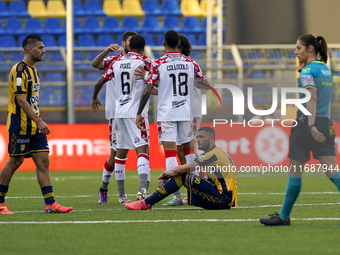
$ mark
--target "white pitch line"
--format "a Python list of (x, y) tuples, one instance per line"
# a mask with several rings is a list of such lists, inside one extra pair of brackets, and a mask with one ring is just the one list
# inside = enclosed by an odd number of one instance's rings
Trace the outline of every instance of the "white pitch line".
[[(164, 207), (154, 208), (151, 210), (158, 210), (162, 211), (163, 210), (204, 210), (203, 208), (191, 206), (190, 207), (184, 206), (186, 207)], [(92, 212), (113, 211), (118, 211), (127, 210), (121, 204), (121, 208), (94, 209), (78, 210), (73, 210), (73, 212)], [(280, 205), (268, 205), (248, 206), (241, 206), (230, 208), (234, 210), (238, 209), (261, 208), (282, 207), (281, 203)], [(323, 206), (340, 205), (340, 201), (335, 203), (327, 203), (307, 204), (296, 204), (293, 206), (300, 206), (298, 207), (307, 206)], [(13, 212), (17, 214), (32, 213), (41, 213), (44, 211), (40, 210), (42, 211), (15, 211)]]
[[(335, 194), (339, 194), (339, 192), (302, 192), (299, 194), (312, 195), (317, 195), (328, 194), (332, 195)], [(97, 195), (77, 195), (73, 196), (55, 196), (58, 198), (82, 198), (97, 197)], [(238, 195), (285, 195), (285, 193), (238, 193)], [(25, 196), (21, 197), (6, 197), (6, 199), (39, 199), (43, 197), (41, 196)], [(118, 194), (109, 194), (109, 196), (119, 197), (118, 196)], [(127, 194), (127, 196), (135, 196), (135, 194)]]
[[(166, 223), (189, 222), (256, 222), (260, 220), (258, 219), (177, 219), (175, 220), (119, 220), (89, 221), (47, 221), (43, 222), (33, 221), (24, 221), (4, 222), (0, 222), (0, 224), (105, 224), (110, 223), (114, 224), (129, 223)], [(299, 221), (320, 221), (324, 220), (333, 221), (339, 221), (340, 219), (340, 218), (292, 218), (292, 220)]]

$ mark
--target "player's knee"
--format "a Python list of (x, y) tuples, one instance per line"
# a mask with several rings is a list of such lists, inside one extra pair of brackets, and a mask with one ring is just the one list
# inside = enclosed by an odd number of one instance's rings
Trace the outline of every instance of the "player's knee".
[(17, 170), (21, 165), (23, 163), (24, 159), (23, 157), (10, 157), (10, 161), (9, 159), (8, 163), (11, 169), (13, 169), (13, 171)]

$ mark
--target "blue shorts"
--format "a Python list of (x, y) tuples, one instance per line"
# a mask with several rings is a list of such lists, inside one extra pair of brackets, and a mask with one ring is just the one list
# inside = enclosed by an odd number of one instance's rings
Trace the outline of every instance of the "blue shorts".
[(189, 174), (188, 198), (188, 204), (191, 205), (201, 207), (207, 209), (229, 209), (231, 208), (228, 204), (233, 200), (224, 194), (220, 194), (216, 186), (213, 185), (205, 179), (200, 178), (195, 172)]
[(49, 149), (47, 141), (46, 135), (42, 133), (39, 133), (35, 135), (21, 135), (14, 133), (9, 132), (9, 138), (8, 151), (10, 156), (14, 157), (25, 156), (25, 158), (31, 157), (31, 153), (40, 152), (49, 152)]

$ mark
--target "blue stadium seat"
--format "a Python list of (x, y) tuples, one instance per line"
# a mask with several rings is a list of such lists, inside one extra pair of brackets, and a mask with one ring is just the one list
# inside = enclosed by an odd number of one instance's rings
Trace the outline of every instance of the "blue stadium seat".
[(65, 75), (64, 77), (63, 73), (59, 72), (48, 72), (47, 74), (46, 72), (45, 80), (51, 82), (65, 82), (66, 80)]
[(82, 72), (75, 72), (74, 75), (74, 79), (77, 83), (78, 82), (84, 81)]
[(98, 38), (98, 43), (97, 43), (99, 47), (107, 47), (111, 44), (114, 43), (113, 37), (111, 35), (107, 34), (102, 34), (104, 35), (99, 35)]
[(12, 54), (10, 57), (10, 61), (12, 62), (16, 62), (14, 63), (19, 62), (23, 59), (23, 56), (20, 54)]
[(86, 12), (82, 3), (82, 1), (78, 0), (74, 1), (73, 2), (73, 10), (74, 16), (79, 17), (85, 17), (87, 14), (87, 12)]
[(158, 18), (156, 17), (145, 17), (143, 20), (143, 24), (142, 26), (143, 32), (147, 33), (158, 34), (162, 33), (163, 32), (162, 28), (159, 25)]
[(0, 22), (0, 36), (3, 35), (7, 34), (6, 33), (5, 29), (3, 27), (2, 22)]
[(46, 18), (45, 23), (45, 33), (49, 34), (58, 35), (64, 34), (66, 33), (66, 29), (63, 27), (62, 26), (59, 19), (57, 18)]
[(83, 28), (83, 32), (85, 33), (92, 34), (98, 34), (103, 33), (103, 29), (100, 26), (98, 19), (95, 17), (86, 17), (84, 20)]
[(0, 18), (9, 18), (11, 15), (8, 9), (6, 2), (2, 1), (0, 1)]
[(9, 11), (12, 17), (18, 17), (23, 18), (30, 17), (29, 13), (28, 15), (26, 4), (22, 1), (10, 1), (9, 6)]
[(296, 58), (296, 54), (295, 56), (294, 51), (287, 51), (286, 53), (286, 57), (289, 58)]
[(164, 37), (165, 36), (161, 34), (161, 35), (158, 36), (157, 42), (157, 46), (163, 46)]
[(160, 16), (164, 14), (163, 11), (160, 6), (157, 0), (144, 0), (142, 4), (142, 8), (146, 16)]
[(116, 34), (120, 34), (126, 32), (120, 27), (118, 19), (115, 17), (105, 17), (103, 20), (103, 32), (105, 33)]
[(142, 31), (140, 27), (139, 26), (138, 21), (136, 17), (124, 17), (122, 21), (122, 29), (125, 31), (134, 31), (138, 33), (141, 33)]
[[(91, 86), (83, 85), (79, 86), (77, 86), (75, 87), (74, 96), (75, 96), (74, 100), (75, 106), (86, 106), (91, 105), (92, 99), (93, 90)], [(103, 92), (99, 93), (102, 94)]]
[(66, 91), (65, 86), (45, 86), (44, 88), (40, 90), (41, 95), (39, 99), (39, 105), (42, 106), (62, 106), (66, 105)]
[[(74, 31), (73, 31), (75, 35), (78, 35), (84, 33), (83, 27), (82, 27), (78, 18), (74, 18), (74, 28), (73, 26)], [(66, 25), (66, 21), (65, 19), (65, 23)]]
[(179, 21), (177, 17), (166, 16), (164, 19), (163, 24), (163, 32), (165, 32), (172, 29), (178, 32), (178, 33), (182, 33), (182, 29), (180, 25)]
[(191, 53), (191, 58), (196, 61), (200, 61), (202, 60), (202, 56), (200, 52), (196, 50), (193, 50)]
[(100, 77), (101, 73), (99, 72), (87, 72), (85, 78), (86, 81), (92, 81), (90, 82), (97, 81)]
[[(58, 46), (61, 47), (66, 47), (66, 36), (64, 33), (62, 36), (61, 34), (58, 38)], [(74, 38), (74, 47), (77, 47), (77, 42)]]
[(49, 70), (66, 70), (66, 66), (63, 58), (60, 53), (50, 53), (52, 54), (48, 54), (49, 60), (49, 64), (45, 65), (47, 64), (44, 65), (44, 69)]
[(51, 53), (53, 54), (49, 54), (50, 63), (51, 62), (64, 62), (64, 60), (61, 54), (59, 53)]
[(25, 24), (25, 32), (28, 34), (32, 33), (39, 34), (44, 34), (44, 30), (40, 21), (40, 19), (36, 18), (27, 18)]
[(75, 69), (82, 69), (86, 68), (85, 69), (91, 68), (93, 67), (89, 64), (86, 64), (85, 61), (84, 55), (82, 53), (78, 52), (77, 52), (75, 53), (74, 54), (74, 65)]
[(200, 22), (198, 18), (199, 17), (184, 17), (183, 20), (183, 32), (186, 33), (202, 33), (203, 31), (202, 26), (201, 28)]
[(7, 71), (11, 69), (12, 67), (12, 65), (8, 65), (6, 56), (4, 55), (0, 55), (0, 70), (5, 70)]
[(197, 42), (196, 38), (194, 34), (189, 33), (185, 35), (187, 36), (187, 37), (190, 41), (192, 46), (197, 46)]
[(85, 12), (86, 12), (88, 16), (106, 16), (103, 10), (102, 6), (100, 2), (95, 0), (88, 0), (90, 1), (85, 1), (85, 7), (84, 5)]
[(156, 46), (155, 42), (152, 36), (153, 35), (147, 34), (142, 34), (143, 38), (144, 37), (146, 41), (146, 45), (151, 46)]
[(9, 48), (18, 47), (17, 43), (15, 39), (12, 35), (4, 35), (0, 37), (0, 47), (5, 48)]
[(97, 46), (94, 38), (92, 35), (80, 35), (78, 38), (78, 46), (81, 47), (95, 47)]
[(7, 34), (12, 35), (21, 35), (25, 34), (25, 32), (22, 27), (20, 20), (17, 18), (10, 18), (6, 20), (5, 30)]
[(178, 1), (176, 0), (164, 0), (162, 3), (162, 9), (164, 13), (164, 15), (171, 16), (182, 16), (182, 14), (180, 10), (180, 6)]
[(198, 41), (198, 45), (203, 46), (205, 46), (207, 44), (206, 41), (206, 33), (202, 33), (204, 34), (200, 34), (199, 37)]
[(54, 36), (50, 35), (43, 35), (42, 38), (44, 41), (45, 48), (46, 47), (57, 47), (57, 44), (55, 39)]

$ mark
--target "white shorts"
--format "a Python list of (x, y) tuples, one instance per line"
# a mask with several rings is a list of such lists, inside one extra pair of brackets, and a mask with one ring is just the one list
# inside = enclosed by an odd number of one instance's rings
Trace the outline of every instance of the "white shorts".
[(179, 143), (182, 144), (189, 142), (194, 138), (192, 122), (188, 121), (176, 121), (172, 122), (157, 122), (158, 127), (158, 131), (159, 141), (162, 142), (176, 142), (178, 136)]
[(117, 148), (120, 149), (126, 149), (130, 150), (136, 148), (146, 145), (148, 146), (149, 144), (149, 125), (148, 118), (143, 118), (143, 122), (142, 125), (145, 130), (143, 131), (139, 130), (135, 122), (135, 118), (117, 118), (116, 120), (117, 142)]
[(111, 118), (110, 120), (109, 118), (109, 134), (110, 148), (116, 151), (117, 151), (117, 145), (116, 136), (116, 132), (115, 119)]
[[(193, 120), (193, 129), (194, 139), (196, 139), (196, 135), (200, 126), (202, 118), (200, 117), (194, 117)], [(181, 145), (179, 138), (179, 134), (177, 134), (176, 145), (178, 145), (176, 146)]]

